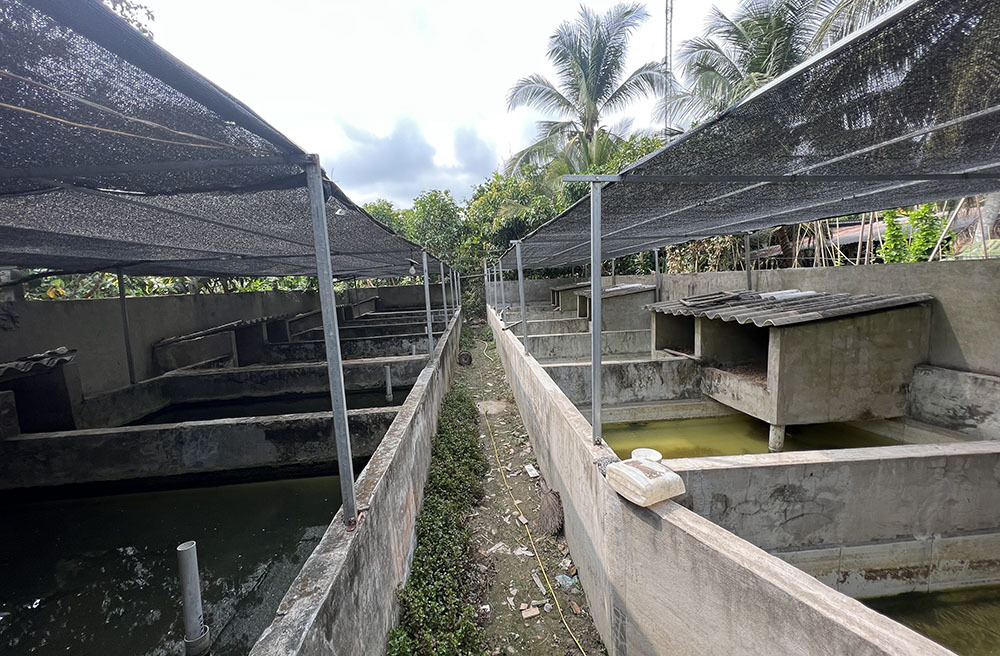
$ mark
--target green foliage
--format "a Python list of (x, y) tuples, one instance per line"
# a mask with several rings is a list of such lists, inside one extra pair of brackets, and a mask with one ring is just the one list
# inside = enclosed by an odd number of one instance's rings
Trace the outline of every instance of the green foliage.
[[(888, 210), (884, 213), (885, 231), (883, 238), (883, 246), (879, 253), (885, 263), (910, 262), (926, 261), (933, 250), (946, 224), (946, 219), (934, 212), (932, 204), (925, 204), (914, 208), (908, 212), (896, 209)], [(899, 222), (899, 218), (906, 218), (909, 230), (904, 230)]]
[(456, 249), (463, 229), (461, 210), (449, 190), (432, 190), (421, 193), (414, 201), (412, 208), (398, 211), (399, 221), (398, 232), (407, 238), (420, 244), (433, 253), (448, 258)]
[(391, 201), (384, 199), (378, 199), (364, 204), (362, 208), (378, 221), (391, 228), (395, 231), (399, 231), (401, 224), (399, 213), (394, 207)]
[(416, 520), (417, 541), (411, 571), (406, 584), (399, 594), (400, 625), (389, 633), (388, 656), (414, 656), (477, 655), (483, 653), (484, 643), (482, 633), (476, 623), (475, 594), (473, 590), (473, 546), (466, 515), (482, 500), (484, 493), (483, 477), (489, 468), (478, 443), (477, 412), (472, 396), (466, 389), (457, 386), (444, 398), (437, 431), (432, 441), (432, 460), (422, 508)]

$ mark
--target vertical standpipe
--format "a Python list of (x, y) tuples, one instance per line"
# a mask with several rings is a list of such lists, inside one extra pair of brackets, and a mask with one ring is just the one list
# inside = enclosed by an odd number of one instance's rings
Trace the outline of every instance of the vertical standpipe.
[(393, 391), (391, 369), (389, 364), (384, 365), (385, 379), (385, 397), (387, 402), (393, 402)]
[(425, 297), (426, 325), (429, 348), (429, 353), (433, 353), (435, 347), (434, 342), (431, 304), (430, 295), (430, 289), (428, 269), (428, 258), (426, 250), (422, 252), (423, 278), (423, 282)]
[(530, 353), (528, 341), (528, 320), (526, 308), (526, 302), (524, 286), (524, 281), (521, 250), (521, 240), (514, 241), (518, 271), (519, 293), (519, 298), (521, 314), (522, 332), (522, 337), (525, 353)]
[(446, 326), (449, 319), (448, 305), (448, 301), (445, 278), (445, 271), (443, 262), (439, 261), (440, 273), (440, 281), (442, 296), (442, 300), (444, 312), (444, 319)]
[(591, 295), (592, 371), (592, 436), (594, 445), (600, 445), (602, 441), (601, 406), (602, 401), (601, 356), (601, 328), (602, 324), (601, 295), (601, 181), (591, 181)]
[(196, 545), (196, 541), (187, 541), (177, 547), (177, 553), (183, 605), (184, 637), (185, 651), (188, 656), (200, 656), (207, 653), (211, 646), (210, 628), (205, 625), (204, 620), (201, 594)]
[(324, 337), (333, 416), (333, 430), (336, 446), (342, 496), (343, 521), (348, 530), (353, 530), (357, 523), (357, 515), (350, 438), (348, 423), (338, 323), (330, 253), (329, 234), (326, 217), (322, 174), (317, 155), (310, 155), (310, 161), (305, 166), (314, 240)]

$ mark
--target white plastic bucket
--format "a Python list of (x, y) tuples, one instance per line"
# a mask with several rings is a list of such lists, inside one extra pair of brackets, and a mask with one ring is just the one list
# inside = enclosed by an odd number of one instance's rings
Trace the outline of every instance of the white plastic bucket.
[(663, 458), (662, 454), (657, 450), (649, 448), (637, 448), (632, 450), (631, 455), (631, 459), (637, 459), (659, 461)]

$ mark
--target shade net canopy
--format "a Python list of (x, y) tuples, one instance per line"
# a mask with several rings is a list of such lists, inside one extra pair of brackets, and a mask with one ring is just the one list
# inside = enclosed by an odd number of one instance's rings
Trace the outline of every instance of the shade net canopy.
[[(0, 265), (83, 271), (121, 269), (133, 274), (196, 275), (302, 275), (316, 273), (311, 218), (303, 168), (307, 154), (244, 105), (140, 34), (97, 0), (1, 0), (0, 5), (0, 111)], [(408, 274), (413, 260), (419, 269), (421, 249), (370, 217), (329, 180), (323, 181), (334, 273), (337, 277), (372, 277)]]
[[(940, 201), (1000, 190), (1000, 17), (1000, 3), (995, 0), (922, 0), (907, 3), (862, 31), (842, 41), (758, 91), (740, 103), (623, 171), (621, 181), (606, 183), (602, 189), (602, 257), (606, 259), (693, 240), (927, 202)], [(589, 195), (524, 239), (522, 253), (525, 268), (572, 266), (588, 262), (591, 214)], [(791, 176), (834, 176), (822, 181), (712, 181), (704, 176)], [(998, 175), (991, 179), (912, 179), (921, 175), (955, 174)], [(638, 181), (641, 176), (684, 176), (682, 180)], [(504, 267), (517, 266), (513, 248), (503, 255)]]

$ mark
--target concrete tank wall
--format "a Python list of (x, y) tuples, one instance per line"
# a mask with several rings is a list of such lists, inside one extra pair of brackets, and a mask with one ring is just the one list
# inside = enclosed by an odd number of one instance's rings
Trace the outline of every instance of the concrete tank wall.
[(497, 347), (546, 481), (562, 495), (566, 535), (597, 626), (611, 656), (694, 654), (712, 655), (789, 654), (834, 655), (906, 654), (945, 655), (951, 652), (877, 613), (670, 500), (644, 510), (623, 500), (610, 489), (597, 464), (615, 459), (610, 449), (590, 444), (591, 425), (533, 358), (525, 357), (517, 339), (501, 330), (496, 313), (488, 312)]
[(441, 402), (450, 385), (459, 346), (461, 316), (452, 321), (380, 444), (356, 482), (357, 504), (362, 513), (358, 527), (352, 532), (345, 531), (341, 510), (336, 516), (280, 604), (276, 617), (251, 651), (251, 656), (306, 656), (334, 654), (384, 654), (388, 630), (396, 624), (398, 614), (397, 589), (406, 582), (415, 545), (415, 523), (430, 465), (431, 437), (436, 430)]
[(1000, 582), (1000, 563), (996, 561), (1000, 539), (1000, 444), (993, 441), (669, 460), (667, 464), (683, 478), (688, 492), (676, 501), (763, 549), (767, 549), (851, 596), (875, 596)]
[[(12, 307), (18, 318), (17, 325), (13, 330), (0, 330), (0, 362), (62, 346), (76, 349), (83, 392), (87, 395), (129, 385), (119, 304), (118, 299), (93, 299), (58, 301), (19, 301)], [(127, 298), (133, 355), (139, 380), (157, 375), (151, 345), (168, 337), (187, 334), (241, 319), (310, 311), (318, 308), (318, 295), (301, 292), (258, 292), (254, 293), (181, 295)]]

